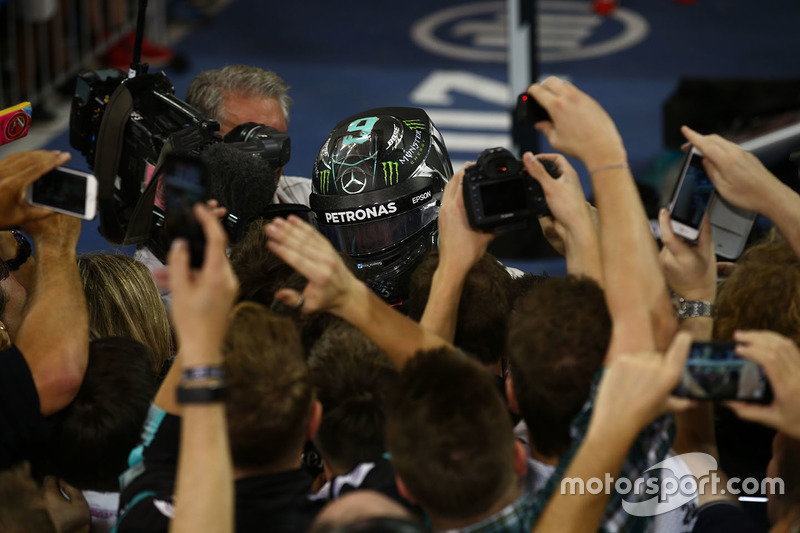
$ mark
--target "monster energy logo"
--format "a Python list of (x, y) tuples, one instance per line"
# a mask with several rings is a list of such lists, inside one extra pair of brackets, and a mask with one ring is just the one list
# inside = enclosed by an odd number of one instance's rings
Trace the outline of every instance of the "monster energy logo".
[(330, 174), (331, 174), (330, 170), (320, 170), (320, 176), (319, 180), (320, 188), (322, 194), (326, 194), (329, 192), (330, 182)]
[(410, 129), (413, 130), (426, 129), (426, 125), (421, 121), (417, 119), (412, 119), (414, 120), (407, 120), (402, 122)]
[(398, 162), (393, 162), (382, 162), (381, 164), (383, 169), (384, 177), (385, 184), (390, 185), (397, 184), (399, 179)]

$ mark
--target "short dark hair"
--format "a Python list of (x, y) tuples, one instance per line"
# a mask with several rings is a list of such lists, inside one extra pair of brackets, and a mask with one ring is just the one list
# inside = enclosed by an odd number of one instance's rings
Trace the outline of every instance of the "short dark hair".
[(225, 358), (223, 366), (228, 386), (226, 406), (229, 433), (233, 463), (238, 467), (270, 467), (282, 465), (300, 456), (305, 439), (307, 422), (314, 397), (297, 329), (291, 319), (275, 316), (262, 305), (250, 302), (243, 302), (234, 307), (228, 331), (221, 348)]
[(457, 352), (445, 348), (417, 354), (404, 368), (391, 399), (387, 424), (387, 445), (395, 469), (413, 498), (428, 512), (447, 518), (471, 518), (486, 511), (501, 498), (515, 478), (513, 459), (514, 440), (511, 423), (504, 402), (496, 388), (492, 374), (480, 363)]
[(520, 300), (510, 321), (507, 350), (514, 387), (520, 409), (536, 449), (545, 456), (561, 456), (570, 446), (570, 423), (587, 399), (594, 375), (601, 367), (609, 344), (611, 332), (611, 320), (602, 289), (593, 279), (568, 276), (550, 278), (532, 287), (526, 296)]
[(379, 349), (356, 328), (346, 323), (338, 322), (329, 326), (312, 349), (309, 362), (311, 379), (318, 398), (323, 407), (321, 422), (315, 442), (328, 466), (337, 473), (347, 473), (361, 463), (379, 459), (385, 451), (384, 430), (388, 397), (398, 377), (398, 370)]
[[(5, 310), (7, 303), (8, 299), (8, 295), (5, 291), (1, 285), (0, 288), (0, 321), (4, 316)], [(0, 260), (0, 281), (2, 281), (9, 277), (10, 272), (4, 260)]]
[(56, 434), (46, 444), (37, 463), (37, 475), (54, 475), (83, 490), (113, 491), (118, 489), (118, 476), (126, 469), (129, 452), (138, 444), (143, 424), (157, 388), (157, 380), (151, 369), (152, 353), (146, 346), (132, 339), (117, 337), (107, 337), (90, 342), (87, 369), (76, 398), (60, 414), (60, 424)]
[[(308, 282), (305, 278), (267, 248), (268, 239), (264, 231), (265, 220), (257, 220), (250, 224), (244, 237), (231, 248), (231, 262), (240, 284), (239, 301), (249, 301), (259, 303), (269, 308), (276, 314), (292, 318), (300, 331), (304, 353), (308, 353), (321, 334), (334, 319), (333, 315), (326, 313), (317, 313), (303, 314), (275, 300), (274, 295), (278, 289), (287, 288), (303, 291)], [(348, 257), (347, 265), (351, 265)]]
[[(465, 280), (460, 299), (454, 343), (468, 353), (477, 357), (482, 363), (489, 365), (497, 363), (502, 358), (508, 319), (511, 312), (511, 301), (509, 291), (510, 275), (502, 264), (491, 254), (485, 253), (481, 259), (471, 268)], [(409, 316), (417, 321), (421, 318), (428, 301), (433, 275), (439, 263), (439, 250), (432, 250), (426, 256), (414, 272), (411, 279), (409, 302)]]

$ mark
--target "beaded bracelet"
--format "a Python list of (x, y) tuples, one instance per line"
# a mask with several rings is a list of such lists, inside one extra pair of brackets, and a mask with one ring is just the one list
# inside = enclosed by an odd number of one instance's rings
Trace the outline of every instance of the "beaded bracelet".
[(181, 377), (182, 382), (210, 379), (223, 379), (224, 375), (222, 367), (218, 366), (196, 366), (183, 369)]
[(593, 169), (589, 171), (590, 176), (597, 172), (605, 170), (614, 169), (620, 169), (629, 168), (629, 164), (626, 162), (618, 163), (600, 166)]

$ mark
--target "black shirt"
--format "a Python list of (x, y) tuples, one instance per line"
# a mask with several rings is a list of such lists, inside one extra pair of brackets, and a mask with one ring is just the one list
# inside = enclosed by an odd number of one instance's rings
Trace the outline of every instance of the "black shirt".
[[(131, 468), (121, 477), (122, 488), (120, 498), (120, 516), (115, 530), (121, 533), (132, 532), (167, 532), (173, 512), (173, 498), (179, 446), (180, 418), (166, 413), (155, 407), (151, 407), (143, 436), (143, 446), (133, 452), (129, 461)], [(313, 479), (304, 467), (295, 470), (240, 479), (235, 482), (235, 520), (237, 532), (268, 531), (293, 533), (305, 531), (325, 502), (309, 499), (309, 493)]]
[(8, 467), (22, 460), (27, 459), (27, 455), (34, 446), (47, 440), (54, 432), (58, 419), (57, 414), (46, 418), (41, 414), (39, 398), (31, 372), (22, 354), (17, 347), (13, 346), (0, 352), (0, 469)]

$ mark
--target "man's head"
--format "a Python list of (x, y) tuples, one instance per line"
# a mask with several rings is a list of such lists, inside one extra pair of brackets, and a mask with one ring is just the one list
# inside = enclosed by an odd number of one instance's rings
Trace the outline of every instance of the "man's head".
[(222, 347), (225, 360), (223, 365), (229, 392), (226, 401), (226, 407), (233, 462), (236, 467), (244, 469), (266, 469), (280, 471), (298, 468), (304, 443), (316, 433), (320, 414), (319, 403), (315, 401), (298, 333), (291, 319), (274, 316), (264, 306), (245, 301), (234, 308), (228, 331)]
[(287, 132), (292, 101), (288, 94), (289, 87), (276, 73), (244, 65), (230, 65), (217, 69), (204, 71), (197, 75), (191, 83), (186, 96), (186, 102), (220, 123), (220, 132), (223, 136), (235, 127), (246, 122), (254, 122), (270, 126), (281, 132)]
[(443, 189), (452, 174), (452, 167), (441, 135), (422, 108), (390, 107), (373, 109), (351, 116), (337, 124), (320, 149), (313, 168), (310, 206), (315, 215), (317, 227), (339, 251), (351, 257), (358, 266), (360, 275), (375, 292), (388, 301), (406, 298), (411, 274), (426, 252), (436, 245), (437, 231), (436, 221)]
[(148, 348), (135, 340), (117, 337), (108, 337), (91, 342), (86, 373), (76, 398), (60, 414), (60, 424), (56, 435), (46, 443), (36, 469), (42, 474), (54, 475), (83, 490), (110, 491), (118, 490), (118, 477), (126, 469), (129, 452), (137, 445), (148, 409), (157, 389), (156, 375), (151, 370), (152, 354)]
[(513, 391), (508, 395), (512, 408), (517, 406), (527, 425), (532, 442), (538, 452), (546, 457), (558, 457), (566, 451), (570, 443), (569, 425), (587, 399), (594, 375), (601, 368), (610, 338), (611, 324), (602, 289), (590, 278), (563, 277), (549, 278), (533, 286), (525, 297), (519, 300), (509, 323), (507, 347)]
[[(405, 533), (410, 533), (423, 530), (409, 510), (394, 500), (378, 492), (370, 490), (356, 490), (345, 494), (327, 504), (316, 517), (310, 528), (309, 533), (343, 533), (347, 531), (380, 531), (387, 533), (394, 531)], [(397, 529), (387, 529), (385, 522), (382, 528), (369, 529), (364, 527), (348, 529), (350, 525), (365, 525), (365, 520), (384, 519), (398, 521)]]
[(719, 285), (716, 306), (716, 318), (714, 322), (714, 339), (719, 340), (731, 340), (735, 330), (746, 329), (776, 331), (800, 344), (800, 262), (789, 244), (776, 233), (747, 249), (737, 262), (732, 274)]
[[(459, 304), (454, 344), (469, 353), (476, 356), (480, 362), (486, 365), (494, 365), (501, 360), (504, 349), (507, 325), (511, 310), (509, 287), (511, 278), (504, 266), (488, 252), (470, 270), (465, 281)], [(438, 250), (432, 250), (415, 270), (411, 280), (409, 300), (409, 316), (416, 320), (420, 319), (427, 305), (434, 272), (438, 266), (439, 256)]]
[(511, 423), (503, 401), (495, 386), (491, 373), (476, 361), (453, 351), (443, 349), (431, 352), (421, 352), (404, 367), (391, 400), (386, 432), (387, 444), (398, 479), (398, 488), (404, 497), (419, 504), (435, 520), (463, 521), (479, 517), (492, 509), (516, 487), (519, 465)]
[(327, 328), (313, 348), (309, 362), (311, 378), (318, 398), (323, 407), (323, 416), (315, 442), (329, 471), (334, 475), (346, 474), (360, 463), (377, 460), (385, 453), (384, 430), (388, 396), (398, 377), (397, 369), (379, 349), (354, 327), (346, 323), (335, 323)]

